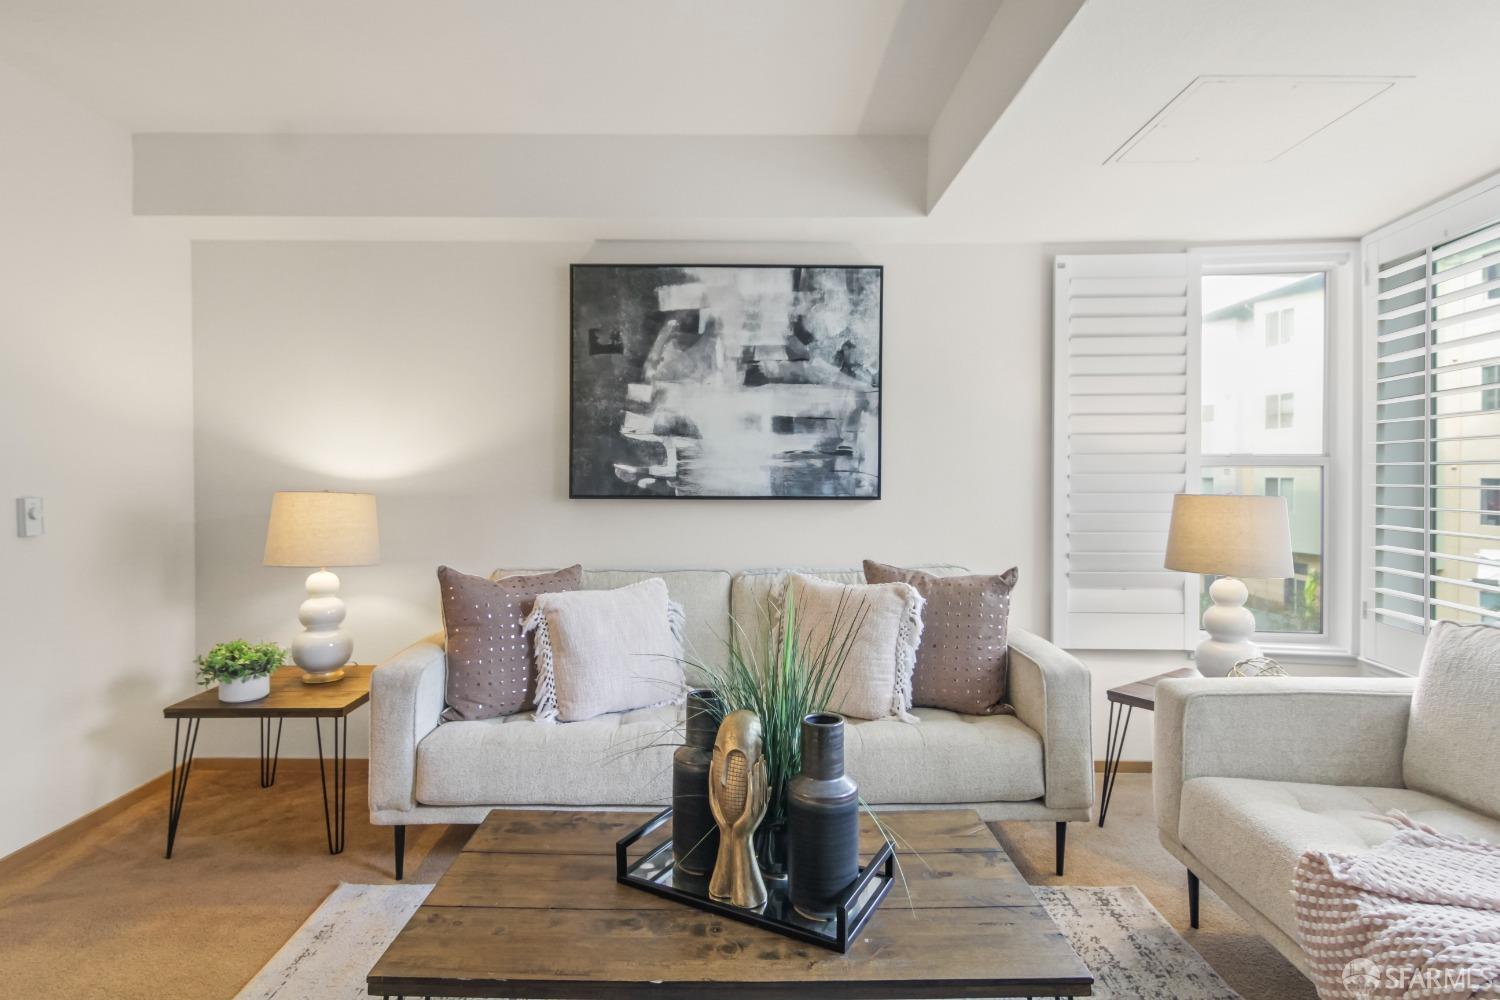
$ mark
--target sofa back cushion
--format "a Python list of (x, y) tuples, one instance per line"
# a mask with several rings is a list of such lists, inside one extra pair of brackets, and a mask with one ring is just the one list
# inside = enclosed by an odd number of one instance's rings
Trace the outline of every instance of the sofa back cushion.
[[(730, 634), (730, 574), (722, 570), (682, 570), (584, 569), (580, 590), (613, 590), (652, 578), (660, 578), (666, 583), (670, 600), (682, 607), (685, 621), (684, 638), (685, 658), (690, 661), (705, 663), (720, 671), (727, 666), (727, 649), (723, 643)], [(534, 573), (540, 571), (502, 569), (492, 574), (492, 579), (523, 573)], [(698, 672), (687, 666), (687, 683), (696, 685), (703, 681)]]
[(1413, 700), (1403, 767), (1407, 787), (1441, 796), (1490, 816), (1500, 817), (1500, 706), (1500, 627), (1437, 622), (1428, 637)]

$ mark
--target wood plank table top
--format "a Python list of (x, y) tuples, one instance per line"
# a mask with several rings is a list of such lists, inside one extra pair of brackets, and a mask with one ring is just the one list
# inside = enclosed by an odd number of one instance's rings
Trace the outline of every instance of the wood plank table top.
[(1149, 711), (1154, 711), (1155, 703), (1155, 687), (1161, 680), (1202, 677), (1194, 667), (1185, 667), (1108, 689), (1107, 699), (1112, 702)]
[[(881, 812), (881, 820), (896, 838), (903, 876), (845, 955), (618, 884), (615, 879), (614, 844), (649, 819), (647, 813), (493, 810), (367, 977), (370, 995), (637, 1000), (661, 997), (730, 997), (745, 1000), (815, 996), (822, 998), (943, 998), (1092, 995), (1092, 975), (1041, 906), (988, 827), (970, 809)], [(861, 849), (866, 859), (882, 844), (872, 821), (864, 816)]]
[(251, 702), (229, 703), (219, 701), (216, 687), (206, 689), (163, 709), (165, 718), (242, 718), (345, 717), (368, 702), (373, 664), (349, 664), (344, 667), (345, 676), (335, 682), (308, 684), (302, 681), (303, 672), (298, 667), (282, 667), (271, 673), (271, 688), (268, 696)]

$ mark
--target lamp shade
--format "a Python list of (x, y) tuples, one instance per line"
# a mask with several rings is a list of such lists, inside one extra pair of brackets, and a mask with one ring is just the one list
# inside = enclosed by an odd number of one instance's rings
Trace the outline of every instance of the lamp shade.
[(277, 492), (273, 498), (263, 562), (268, 566), (317, 567), (370, 565), (379, 562), (379, 545), (376, 500), (374, 494), (342, 492)]
[(1164, 568), (1186, 572), (1254, 579), (1286, 578), (1294, 575), (1287, 506), (1283, 497), (1201, 495), (1181, 494), (1174, 497)]

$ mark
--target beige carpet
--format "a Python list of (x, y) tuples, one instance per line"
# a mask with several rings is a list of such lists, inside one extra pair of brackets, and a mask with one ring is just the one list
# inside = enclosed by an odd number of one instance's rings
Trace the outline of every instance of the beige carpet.
[[(336, 858), (326, 853), (316, 762), (284, 760), (276, 787), (260, 790), (255, 759), (196, 763), (173, 861), (162, 859), (166, 804), (165, 781), (123, 808), (86, 821), (34, 849), (0, 860), (0, 979), (9, 997), (177, 1000), (230, 999), (267, 963), (340, 882), (377, 883), (391, 880), (391, 831), (365, 822), (364, 762), (350, 761), (348, 850)], [(1034, 883), (1106, 886), (1135, 885), (1245, 1000), (1316, 1000), (1310, 984), (1204, 888), (1201, 931), (1186, 929), (1185, 875), (1156, 842), (1148, 775), (1122, 775), (1106, 829), (1071, 823), (1067, 877), (1052, 877), (1052, 824), (1004, 823), (996, 828), (1019, 868)], [(408, 880), (433, 882), (452, 861), (471, 828), (410, 828), (408, 842)]]

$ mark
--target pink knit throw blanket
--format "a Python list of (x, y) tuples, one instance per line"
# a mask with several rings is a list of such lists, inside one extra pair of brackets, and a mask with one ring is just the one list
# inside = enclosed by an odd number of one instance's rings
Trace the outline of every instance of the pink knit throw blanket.
[(1307, 851), (1294, 869), (1293, 888), (1299, 942), (1312, 961), (1315, 984), (1322, 1000), (1385, 1000), (1389, 998), (1500, 997), (1500, 846), (1441, 834), (1397, 812), (1388, 818), (1400, 828), (1394, 836), (1367, 852), (1351, 855)]

